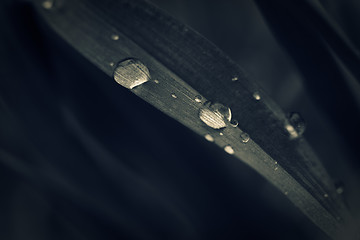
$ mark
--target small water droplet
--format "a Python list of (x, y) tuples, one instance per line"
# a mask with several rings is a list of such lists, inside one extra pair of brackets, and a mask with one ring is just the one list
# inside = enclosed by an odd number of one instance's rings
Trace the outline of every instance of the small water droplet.
[(277, 171), (278, 169), (278, 167), (275, 167), (274, 170)]
[(232, 79), (232, 81), (238, 81), (238, 77), (236, 76), (235, 75)]
[(254, 92), (253, 95), (253, 96), (258, 102), (261, 98), (261, 97), (259, 93), (260, 92)]
[(290, 139), (294, 139), (299, 137), (299, 135), (293, 126), (289, 124), (287, 124), (286, 123), (285, 128), (288, 132), (290, 136)]
[(172, 93), (171, 96), (176, 99), (177, 97), (175, 93)]
[(159, 84), (159, 80), (155, 79), (154, 82), (157, 84)]
[(329, 196), (326, 192), (324, 195), (325, 198), (328, 198)]
[(48, 9), (48, 10), (52, 8), (53, 8), (54, 4), (53, 0), (47, 0), (43, 2), (42, 3), (43, 8)]
[(238, 125), (238, 121), (236, 119), (232, 119), (230, 122), (231, 126), (233, 127), (237, 127)]
[(295, 112), (291, 112), (293, 113), (290, 113), (288, 118), (290, 123), (293, 127), (297, 133), (298, 137), (302, 135), (305, 131), (306, 127), (305, 121), (304, 120), (300, 114)]
[(115, 34), (114, 33), (111, 37), (111, 39), (115, 41), (119, 40), (119, 35)]
[(287, 190), (286, 192), (284, 192), (285, 195), (289, 195), (288, 194)]
[(207, 125), (212, 128), (216, 129), (220, 129), (226, 127), (227, 125), (227, 121), (229, 122), (231, 119), (231, 112), (230, 108), (226, 107), (223, 105), (219, 103), (213, 103), (209, 101), (205, 102), (202, 108), (200, 108), (199, 112), (199, 116), (201, 120), (202, 121)]
[(225, 135), (221, 132), (218, 134), (221, 136)]
[(150, 80), (150, 74), (148, 68), (140, 61), (136, 59), (126, 59), (128, 60), (121, 61), (115, 68), (113, 77), (116, 82), (126, 88), (131, 89), (142, 84)]
[(202, 101), (202, 96), (201, 95), (197, 95), (196, 97), (195, 95), (195, 101), (199, 103), (203, 102)]
[(279, 163), (276, 161), (273, 163), (276, 165)]
[(338, 194), (342, 194), (344, 192), (344, 188), (342, 187), (338, 187), (336, 190), (336, 191)]
[(240, 137), (243, 143), (247, 143), (250, 139), (249, 133), (248, 135), (246, 132), (242, 132), (240, 135)]
[(206, 137), (204, 138), (210, 142), (214, 142), (214, 138), (209, 134), (207, 134), (203, 137)]
[(109, 64), (112, 68), (115, 64), (114, 62), (110, 62)]
[(234, 149), (229, 145), (228, 145), (224, 147), (225, 152), (227, 152), (227, 153), (232, 155), (233, 154), (235, 153)]

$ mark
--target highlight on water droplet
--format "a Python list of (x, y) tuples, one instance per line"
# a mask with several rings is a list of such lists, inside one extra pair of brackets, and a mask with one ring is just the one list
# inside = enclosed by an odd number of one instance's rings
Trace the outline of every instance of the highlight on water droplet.
[(127, 59), (122, 61), (118, 63), (114, 71), (113, 77), (116, 82), (124, 87), (129, 88), (127, 89), (132, 89), (150, 80), (150, 74), (148, 69), (140, 60), (131, 58), (132, 59)]
[(155, 79), (154, 82), (157, 84), (159, 84), (159, 80)]
[(228, 145), (224, 147), (225, 152), (227, 152), (227, 153), (232, 155), (233, 154), (235, 153), (234, 149), (229, 145)]
[(199, 117), (201, 120), (203, 122), (208, 126), (214, 129), (219, 129), (224, 128), (228, 125), (226, 124), (231, 121), (231, 112), (230, 108), (226, 107), (223, 105), (219, 103), (213, 103), (209, 101), (208, 101), (203, 104), (202, 108), (200, 108), (199, 113)]
[(300, 114), (296, 112), (291, 112), (288, 117), (288, 119), (290, 123), (293, 127), (297, 133), (297, 137), (301, 136), (305, 131), (306, 127), (305, 121), (304, 120)]
[(206, 140), (210, 142), (214, 142), (214, 138), (209, 134), (207, 134), (204, 136)]
[(224, 135), (223, 132), (220, 132), (219, 135), (222, 136)]
[(175, 93), (172, 93), (171, 96), (176, 99), (177, 97)]
[(328, 198), (329, 196), (326, 192), (324, 195), (325, 198)]
[(236, 76), (235, 75), (232, 79), (232, 81), (238, 81), (238, 77)]
[(201, 95), (197, 95), (197, 97), (196, 95), (194, 100), (199, 103), (203, 102), (202, 101), (202, 96)]
[(112, 67), (116, 64), (114, 62), (110, 62), (109, 65), (110, 66)]
[(237, 127), (238, 125), (238, 121), (236, 119), (232, 119), (230, 122), (230, 125), (233, 127)]
[(247, 143), (250, 139), (250, 137), (246, 132), (242, 132), (240, 135), (241, 140), (243, 143)]
[(255, 91), (257, 92), (254, 92), (253, 95), (254, 99), (258, 101), (261, 100), (261, 96), (260, 96), (259, 92)]

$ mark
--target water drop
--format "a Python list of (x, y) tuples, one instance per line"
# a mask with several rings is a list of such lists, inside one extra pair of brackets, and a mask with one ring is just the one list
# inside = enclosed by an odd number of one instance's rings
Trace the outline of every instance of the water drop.
[(260, 92), (254, 92), (253, 95), (254, 98), (259, 101), (261, 98), (260, 94), (258, 93)]
[(214, 138), (209, 134), (207, 134), (203, 137), (206, 137), (204, 138), (210, 142), (213, 142), (214, 140)]
[(299, 137), (299, 135), (293, 126), (289, 124), (287, 124), (286, 123), (285, 128), (288, 132), (290, 136), (290, 139), (294, 139)]
[(233, 154), (235, 153), (234, 149), (229, 145), (228, 145), (224, 147), (225, 152), (227, 152), (227, 153), (232, 155)]
[(238, 79), (237, 75), (236, 77), (235, 75), (232, 79), (232, 81), (237, 81)]
[(288, 118), (290, 123), (294, 128), (297, 133), (298, 136), (300, 136), (305, 132), (306, 126), (304, 119), (303, 119), (299, 113), (293, 112), (291, 113), (290, 113)]
[(154, 82), (157, 84), (159, 84), (159, 80), (155, 79)]
[(225, 135), (221, 132), (218, 134), (221, 136)]
[(232, 119), (230, 122), (231, 126), (233, 127), (237, 127), (238, 125), (238, 121), (236, 119)]
[(345, 190), (341, 187), (338, 187), (336, 190), (336, 191), (338, 194), (342, 194), (344, 191)]
[(109, 65), (110, 66), (112, 67), (116, 64), (114, 62), (110, 62)]
[(199, 103), (203, 102), (202, 101), (202, 96), (201, 95), (197, 95), (197, 97), (196, 95), (194, 100)]
[(115, 41), (119, 40), (119, 35), (113, 34), (111, 37), (111, 39)]
[(240, 136), (241, 139), (243, 143), (247, 143), (250, 139), (250, 137), (247, 133), (243, 132), (242, 132)]
[(274, 169), (276, 172), (278, 169), (277, 165)]
[(175, 93), (172, 93), (171, 96), (176, 99), (177, 97)]
[(328, 198), (329, 196), (326, 192), (324, 195), (325, 198)]
[(337, 194), (343, 194), (345, 189), (344, 183), (340, 181), (337, 181), (335, 184), (335, 186)]
[(126, 59), (128, 60), (121, 61), (115, 68), (113, 77), (116, 82), (126, 88), (131, 89), (142, 84), (150, 80), (150, 74), (148, 68), (140, 61), (136, 59)]
[(48, 10), (52, 8), (54, 5), (54, 4), (53, 0), (47, 0), (42, 3), (43, 8), (48, 9)]
[(226, 107), (223, 105), (219, 103), (213, 103), (209, 101), (207, 101), (199, 111), (199, 116), (200, 118), (205, 124), (214, 129), (220, 129), (226, 127), (228, 122), (231, 120), (231, 112), (230, 108)]

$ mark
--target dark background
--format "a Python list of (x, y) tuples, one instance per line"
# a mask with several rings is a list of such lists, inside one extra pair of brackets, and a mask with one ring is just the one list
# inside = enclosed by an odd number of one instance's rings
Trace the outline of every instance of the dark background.
[[(285, 197), (253, 170), (158, 111), (119, 86), (115, 82), (93, 66), (56, 35), (37, 17), (28, 1), (5, 0), (0, 3), (0, 185), (0, 239), (229, 239), (327, 239), (325, 235), (308, 221)], [(211, 40), (244, 68), (252, 79), (260, 84), (286, 112), (301, 112), (307, 123), (306, 137), (337, 184), (344, 186), (344, 197), (355, 217), (359, 217), (359, 183), (357, 151), (348, 145), (341, 130), (315, 102), (304, 81), (304, 77), (298, 66), (275, 39), (253, 1), (165, 0), (153, 0), (156, 4)], [(325, 7), (356, 45), (360, 43), (358, 17), (360, 6), (356, 1), (322, 1)], [(350, 83), (353, 89), (359, 88), (356, 84)], [(328, 91), (329, 86), (324, 85), (323, 91)], [(346, 117), (341, 124), (348, 124)], [(359, 126), (348, 126), (349, 130)]]

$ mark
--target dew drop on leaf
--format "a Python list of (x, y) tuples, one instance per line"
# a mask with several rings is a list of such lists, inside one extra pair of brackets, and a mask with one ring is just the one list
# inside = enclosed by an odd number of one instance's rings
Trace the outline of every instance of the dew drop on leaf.
[(228, 145), (224, 147), (225, 152), (227, 152), (227, 153), (232, 155), (233, 154), (235, 153), (234, 149), (229, 145)]
[(261, 96), (260, 96), (259, 92), (254, 92), (253, 95), (254, 99), (258, 101), (261, 100)]
[(206, 137), (204, 138), (210, 142), (213, 142), (214, 140), (214, 138), (209, 134), (207, 134), (203, 137)]
[(115, 68), (113, 76), (115, 81), (119, 84), (129, 89), (133, 89), (133, 88), (142, 84), (150, 80), (150, 74), (148, 68), (140, 61), (136, 59), (126, 59), (126, 60), (119, 62)]
[(294, 128), (298, 135), (300, 136), (305, 132), (306, 126), (305, 122), (301, 115), (299, 113), (293, 112), (289, 114), (289, 121)]
[(54, 5), (53, 0), (45, 0), (42, 4), (43, 8), (48, 9), (54, 8), (53, 7)]
[(245, 143), (246, 143), (250, 140), (250, 136), (246, 133), (244, 132), (242, 133), (241, 133), (240, 137), (242, 142)]
[(199, 103), (203, 102), (202, 101), (202, 96), (201, 95), (197, 95), (197, 97), (196, 95), (194, 100)]
[(238, 121), (236, 119), (232, 119), (230, 123), (232, 127), (237, 127), (238, 125)]
[(226, 107), (223, 105), (219, 103), (213, 103), (207, 100), (199, 111), (199, 117), (201, 120), (203, 122), (208, 126), (214, 129), (218, 129), (225, 128), (227, 125), (227, 121), (228, 123), (231, 119), (231, 112), (230, 108)]

